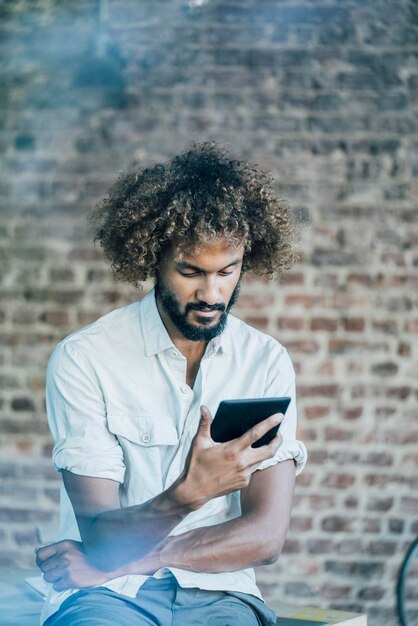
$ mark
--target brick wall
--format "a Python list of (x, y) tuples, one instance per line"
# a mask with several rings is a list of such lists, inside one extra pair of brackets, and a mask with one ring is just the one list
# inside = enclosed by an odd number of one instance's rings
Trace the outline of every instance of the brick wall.
[(301, 227), (301, 262), (277, 284), (247, 281), (237, 314), (281, 340), (289, 348), (298, 372), (300, 432), (310, 451), (310, 463), (298, 480), (291, 528), (284, 552), (276, 565), (260, 569), (257, 576), (266, 598), (368, 611), (371, 626), (394, 625), (394, 586), (398, 567), (408, 544), (418, 532), (417, 310), (418, 278), (418, 155), (418, 13), (416, 3), (360, 0), (243, 0), (99, 1), (3, 0), (0, 4), (0, 53), (5, 62), (5, 84), (1, 93), (0, 143), (2, 148), (0, 238), (0, 522), (1, 565), (32, 566), (36, 527), (44, 530), (56, 522), (59, 483), (50, 466), (51, 445), (44, 409), (44, 374), (48, 356), (59, 339), (111, 309), (137, 299), (138, 293), (113, 279), (87, 229), (85, 216), (118, 172), (134, 163), (167, 158), (193, 141), (210, 138), (230, 142), (235, 153), (271, 169), (293, 207)]

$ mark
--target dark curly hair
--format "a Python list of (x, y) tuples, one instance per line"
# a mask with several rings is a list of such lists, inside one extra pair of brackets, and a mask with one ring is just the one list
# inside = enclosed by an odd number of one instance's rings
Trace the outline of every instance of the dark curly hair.
[(294, 229), (286, 202), (273, 192), (271, 177), (257, 166), (233, 159), (228, 154), (227, 149), (212, 142), (192, 143), (189, 150), (175, 157), (167, 164), (162, 164), (121, 174), (106, 196), (97, 206), (88, 219), (95, 227), (95, 241), (99, 241), (117, 277), (135, 286), (150, 277), (155, 277), (160, 260), (168, 248), (174, 244), (180, 254), (191, 253), (202, 245), (224, 235), (232, 245), (244, 244), (243, 271), (270, 278), (278, 275), (294, 261), (293, 247)]

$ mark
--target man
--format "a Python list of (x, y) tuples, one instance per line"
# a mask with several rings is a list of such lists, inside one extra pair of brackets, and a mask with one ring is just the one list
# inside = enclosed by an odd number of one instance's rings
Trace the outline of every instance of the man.
[[(246, 272), (272, 277), (291, 264), (293, 228), (284, 203), (274, 195), (268, 177), (256, 167), (234, 160), (214, 143), (202, 143), (166, 164), (122, 175), (92, 216), (97, 236), (118, 277), (136, 286), (151, 276), (156, 284), (143, 300), (115, 310), (63, 340), (52, 353), (47, 372), (47, 412), (55, 444), (52, 461), (63, 477), (60, 541), (37, 550), (37, 562), (52, 588), (42, 617), (49, 626), (121, 624), (233, 624), (274, 624), (274, 613), (264, 604), (251, 567), (276, 561), (279, 555), (288, 529), (295, 476), (306, 463), (306, 448), (296, 440), (295, 374), (286, 351), (278, 342), (228, 314), (238, 295), (241, 276)], [(221, 399), (288, 396), (293, 399), (285, 415), (273, 415), (234, 441), (218, 444), (211, 439), (210, 422)], [(279, 422), (279, 432), (269, 445), (252, 448), (252, 444)]]

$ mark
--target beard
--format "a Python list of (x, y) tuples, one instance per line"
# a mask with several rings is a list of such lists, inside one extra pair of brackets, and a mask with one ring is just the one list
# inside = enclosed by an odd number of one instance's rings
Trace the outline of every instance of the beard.
[[(173, 324), (182, 335), (187, 339), (193, 341), (203, 341), (208, 342), (215, 337), (221, 334), (225, 329), (229, 312), (232, 307), (238, 299), (240, 288), (240, 279), (238, 282), (227, 305), (221, 304), (208, 305), (206, 302), (188, 303), (183, 311), (177, 298), (174, 292), (157, 276), (155, 284), (155, 290), (161, 302), (162, 306)], [(193, 323), (188, 321), (188, 313), (193, 310), (200, 311), (221, 311), (218, 323), (213, 323), (212, 318), (200, 318), (199, 322)]]

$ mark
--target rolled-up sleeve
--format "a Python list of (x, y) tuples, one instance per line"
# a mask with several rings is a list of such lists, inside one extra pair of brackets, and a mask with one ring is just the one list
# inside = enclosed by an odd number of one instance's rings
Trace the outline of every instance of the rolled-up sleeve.
[(280, 433), (283, 440), (275, 456), (262, 462), (256, 469), (261, 470), (276, 464), (279, 462), (291, 459), (295, 461), (297, 476), (303, 469), (307, 460), (307, 451), (304, 443), (296, 438), (297, 422), (296, 396), (295, 385), (295, 374), (292, 362), (285, 348), (281, 347), (281, 352), (271, 369), (270, 375), (264, 395), (266, 397), (290, 397), (291, 401), (280, 426)]
[(52, 457), (54, 466), (58, 471), (67, 470), (79, 475), (111, 479), (123, 483), (125, 468), (122, 450), (117, 439), (107, 428), (106, 408), (101, 387), (93, 369), (82, 352), (68, 342), (61, 342), (55, 349), (48, 362), (46, 381), (46, 405), (49, 425), (55, 442)]

